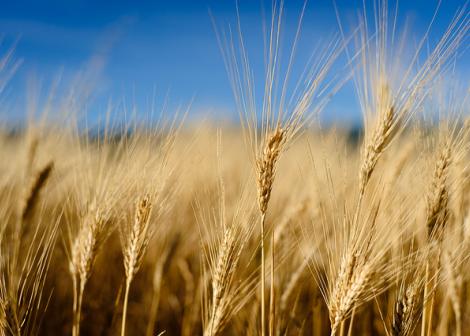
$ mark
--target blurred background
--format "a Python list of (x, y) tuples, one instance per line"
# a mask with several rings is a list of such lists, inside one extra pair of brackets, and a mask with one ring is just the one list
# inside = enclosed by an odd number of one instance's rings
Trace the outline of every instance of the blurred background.
[[(236, 31), (238, 9), (243, 34), (257, 85), (263, 85), (263, 21), (269, 20), (272, 3), (268, 1), (229, 0), (109, 1), (46, 0), (40, 1), (19, 1), (2, 2), (0, 14), (1, 55), (12, 55), (0, 65), (2, 82), (8, 81), (1, 93), (0, 121), (12, 124), (21, 124), (29, 115), (40, 114), (51, 101), (71, 97), (80, 102), (80, 109), (90, 123), (94, 123), (109, 111), (113, 118), (124, 118), (135, 112), (137, 116), (149, 113), (172, 113), (180, 106), (190, 106), (189, 119), (198, 120), (202, 118), (237, 121), (238, 115), (215, 31), (219, 29)], [(398, 31), (408, 27), (411, 47), (416, 44), (427, 29), (437, 9), (437, 15), (429, 31), (429, 44), (436, 43), (464, 1), (450, 0), (416, 0), (398, 2)], [(294, 70), (300, 73), (315, 47), (326, 43), (338, 33), (339, 27), (333, 0), (311, 0), (307, 4)], [(353, 84), (348, 81), (326, 107), (320, 118), (323, 123), (338, 122), (352, 125), (361, 123), (361, 115)], [(373, 14), (374, 1), (350, 0), (336, 0), (336, 6), (345, 34), (351, 33), (358, 15), (364, 9)], [(282, 52), (287, 58), (304, 0), (291, 0), (284, 3)], [(470, 76), (470, 58), (465, 45), (451, 75), (466, 85)], [(344, 54), (336, 61), (334, 73), (348, 76), (347, 58)], [(389, 6), (394, 9), (397, 2), (391, 1)]]

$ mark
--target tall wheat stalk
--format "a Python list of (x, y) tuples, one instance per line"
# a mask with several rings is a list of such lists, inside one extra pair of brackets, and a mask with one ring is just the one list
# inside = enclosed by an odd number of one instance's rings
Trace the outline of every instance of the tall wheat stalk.
[(107, 215), (100, 209), (96, 208), (96, 204), (92, 204), (83, 218), (78, 232), (75, 238), (71, 243), (71, 255), (69, 263), (69, 270), (72, 276), (73, 286), (73, 318), (72, 335), (77, 336), (80, 334), (80, 329), (81, 313), (85, 288), (87, 282), (91, 274), (97, 254), (109, 233), (109, 220)]
[(246, 209), (242, 208), (246, 201), (243, 193), (235, 208), (233, 214), (227, 215), (225, 183), (222, 175), (221, 160), (221, 139), (219, 134), (217, 150), (218, 160), (218, 208), (216, 214), (206, 215), (199, 208), (201, 226), (211, 239), (204, 250), (209, 269), (211, 293), (207, 320), (204, 324), (203, 336), (213, 336), (220, 335), (229, 320), (246, 302), (249, 296), (246, 292), (250, 292), (251, 284), (241, 277), (237, 279), (237, 272), (241, 272), (239, 265), (241, 254), (247, 243), (252, 231), (252, 225), (250, 216), (246, 216)]
[(125, 223), (122, 227), (120, 236), (121, 240), (126, 278), (121, 329), (121, 335), (124, 336), (126, 328), (126, 322), (129, 293), (132, 281), (135, 275), (138, 271), (147, 248), (150, 236), (150, 230), (149, 226), (152, 209), (152, 203), (149, 195), (145, 195), (139, 199), (136, 205), (134, 219), (131, 224)]
[[(292, 71), (298, 45), (306, 4), (302, 7), (294, 37), (290, 50), (287, 69), (282, 74), (281, 65), (281, 30), (283, 14), (283, 1), (274, 1), (271, 8), (270, 26), (267, 28), (264, 88), (261, 113), (258, 113), (254, 90), (255, 85), (248, 60), (249, 60), (243, 37), (240, 20), (238, 18), (238, 49), (234, 46), (231, 31), (229, 36), (216, 30), (218, 40), (237, 105), (245, 137), (253, 156), (257, 182), (260, 230), (261, 268), (260, 273), (261, 301), (261, 336), (266, 334), (265, 289), (265, 225), (268, 205), (274, 180), (277, 162), (291, 140), (296, 136), (311, 117), (320, 112), (342, 83), (336, 79), (325, 84), (327, 76), (334, 62), (342, 50), (337, 37), (333, 37), (324, 47), (315, 52), (295, 84), (291, 96), (288, 96)], [(269, 335), (274, 336), (275, 305), (274, 290), (275, 283), (274, 246), (271, 246), (270, 316)]]
[[(286, 132), (279, 127), (268, 138), (261, 157), (257, 160), (258, 176), (257, 184), (258, 188), (258, 203), (260, 214), (260, 227), (261, 239), (260, 243), (261, 251), (261, 312), (262, 330), (265, 330), (265, 256), (265, 250), (264, 246), (265, 240), (265, 219), (269, 201), (271, 196), (272, 186), (274, 181), (276, 169), (276, 164), (279, 158), (282, 149), (286, 141)], [(272, 296), (274, 295), (274, 239), (274, 232), (272, 232), (271, 249), (271, 274), (270, 307), (270, 314), (274, 314), (274, 304)], [(270, 325), (270, 335), (272, 335), (274, 325)], [(273, 321), (274, 316), (271, 316)]]
[(434, 170), (434, 174), (431, 182), (431, 186), (426, 199), (426, 219), (427, 237), (430, 250), (429, 253), (433, 253), (436, 243), (438, 260), (437, 263), (430, 264), (434, 254), (430, 254), (426, 260), (425, 273), (424, 304), (422, 321), (421, 335), (425, 336), (431, 333), (433, 314), (433, 308), (435, 293), (435, 284), (439, 275), (440, 264), (441, 244), (444, 229), (448, 216), (449, 209), (448, 208), (449, 195), (447, 183), (449, 166), (451, 162), (451, 140), (447, 138), (439, 151)]

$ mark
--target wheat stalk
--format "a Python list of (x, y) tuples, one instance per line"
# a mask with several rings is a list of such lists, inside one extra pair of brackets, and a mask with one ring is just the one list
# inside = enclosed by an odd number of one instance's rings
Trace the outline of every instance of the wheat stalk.
[(392, 336), (406, 336), (411, 334), (416, 322), (419, 305), (420, 286), (418, 284), (421, 279), (419, 277), (405, 289), (405, 287), (400, 287), (400, 288), (397, 300), (395, 304), (392, 326)]
[[(217, 38), (222, 50), (225, 64), (240, 115), (245, 138), (254, 154), (256, 168), (258, 192), (258, 204), (260, 209), (261, 249), (261, 317), (261, 336), (266, 334), (265, 321), (266, 317), (265, 308), (265, 255), (264, 246), (265, 234), (264, 229), (267, 210), (275, 174), (276, 163), (287, 143), (298, 134), (308, 119), (307, 112), (319, 113), (333, 95), (341, 85), (336, 79), (321, 87), (340, 52), (339, 40), (335, 38), (319, 53), (312, 63), (308, 62), (306, 71), (300, 76), (290, 99), (287, 95), (291, 73), (306, 7), (306, 2), (301, 11), (294, 39), (291, 48), (288, 65), (285, 74), (281, 73), (280, 51), (281, 31), (283, 12), (283, 1), (273, 3), (266, 53), (266, 69), (261, 116), (261, 124), (262, 141), (259, 147), (257, 113), (253, 80), (243, 39), (240, 22), (238, 22), (239, 56), (233, 44), (233, 40), (228, 38), (223, 34), (217, 33)], [(274, 316), (275, 309), (274, 286), (274, 226), (273, 228), (271, 247), (270, 319), (269, 332), (270, 336), (274, 334)], [(324, 94), (323, 90), (329, 91), (330, 94)], [(279, 76), (282, 83), (278, 86)]]
[(286, 141), (286, 131), (279, 127), (277, 127), (272, 134), (269, 135), (266, 141), (262, 154), (257, 161), (257, 165), (258, 177), (257, 181), (258, 191), (258, 203), (259, 209), (262, 215), (266, 214), (268, 205), (271, 195), (272, 188), (276, 172), (276, 165)]
[(360, 195), (364, 194), (365, 188), (377, 164), (379, 158), (386, 147), (390, 142), (394, 134), (392, 131), (397, 118), (395, 110), (392, 104), (392, 100), (389, 86), (384, 83), (380, 83), (380, 88), (377, 99), (377, 113), (378, 115), (377, 124), (371, 136), (364, 144), (365, 149), (363, 153), (362, 164), (360, 168)]
[[(265, 249), (264, 245), (265, 241), (265, 219), (276, 171), (276, 165), (287, 139), (287, 132), (278, 126), (273, 133), (268, 136), (261, 156), (257, 159), (257, 166), (258, 176), (257, 180), (258, 200), (258, 204), (260, 212), (260, 229), (261, 235), (260, 239), (261, 257), (261, 326), (264, 335), (265, 325)], [(272, 232), (271, 251), (271, 271), (270, 312), (273, 313), (274, 298), (272, 297), (274, 289), (274, 268), (274, 232)], [(270, 326), (271, 334), (273, 326)]]
[[(249, 237), (251, 229), (242, 223), (238, 213), (241, 209), (238, 209), (230, 223), (225, 223), (225, 210), (221, 208), (221, 213), (220, 218), (222, 230), (222, 237), (213, 255), (209, 256), (210, 262), (210, 270), (212, 294), (211, 296), (209, 320), (204, 329), (204, 336), (211, 336), (219, 335), (234, 312), (236, 312), (246, 299), (238, 295), (245, 290), (245, 284), (241, 282), (235, 287), (235, 278), (238, 268), (241, 254)], [(224, 207), (224, 195), (221, 198), (221, 206)]]
[(369, 285), (369, 281), (373, 274), (371, 265), (365, 260), (361, 260), (363, 257), (356, 253), (350, 253), (347, 257), (343, 259), (335, 286), (332, 292), (328, 305), (330, 313), (331, 331), (331, 335), (335, 335), (339, 326), (352, 311), (356, 302), (360, 300), (366, 287)]
[[(23, 199), (19, 202), (20, 206), (19, 215), (14, 231), (13, 254), (11, 261), (14, 268), (18, 261), (21, 248), (21, 243), (28, 230), (30, 229), (29, 224), (34, 214), (34, 211), (39, 200), (40, 192), (44, 187), (48, 180), (53, 168), (53, 162), (51, 161), (42, 168), (32, 177), (28, 176), (31, 180), (23, 195)], [(31, 168), (28, 166), (27, 171), (29, 172)]]
[(149, 195), (145, 195), (137, 202), (134, 220), (131, 225), (127, 224), (124, 224), (121, 234), (121, 240), (124, 259), (124, 263), (126, 278), (125, 293), (123, 307), (123, 312), (121, 330), (121, 336), (125, 335), (126, 320), (127, 312), (128, 300), (131, 283), (135, 275), (138, 271), (147, 248), (150, 236), (150, 231), (149, 227), (152, 205)]
[(218, 335), (225, 324), (228, 295), (229, 286), (233, 280), (234, 271), (237, 267), (239, 256), (241, 251), (237, 249), (237, 243), (233, 228), (229, 226), (225, 230), (218, 254), (217, 261), (212, 276), (212, 302), (211, 300), (212, 310), (210, 316), (209, 323), (203, 335), (212, 336)]
[(29, 187), (28, 191), (25, 195), (21, 212), (21, 218), (24, 223), (31, 217), (39, 196), (39, 193), (46, 183), (50, 175), (54, 165), (52, 161), (41, 168), (34, 177)]
[[(447, 180), (448, 171), (451, 161), (451, 143), (448, 138), (440, 149), (434, 169), (433, 177), (431, 183), (430, 189), (426, 197), (426, 223), (428, 243), (430, 247), (437, 243), (438, 255), (440, 256), (442, 238), (444, 229), (448, 216), (448, 201), (449, 197), (448, 193)], [(437, 267), (436, 274), (431, 278), (432, 265), (429, 255), (426, 262), (423, 315), (421, 330), (422, 336), (430, 334), (432, 326), (433, 311), (433, 307), (435, 292), (435, 287), (433, 284), (439, 273), (439, 263), (435, 266)]]
[(92, 269), (98, 252), (106, 238), (109, 232), (107, 216), (93, 204), (82, 219), (81, 226), (75, 238), (71, 244), (71, 257), (69, 263), (69, 270), (72, 276), (74, 293), (73, 313), (74, 311), (73, 335), (78, 336), (80, 331), (80, 324), (82, 303), (86, 283), (91, 275)]
[(444, 256), (444, 264), (448, 274), (448, 295), (454, 312), (455, 318), (455, 335), (460, 336), (462, 333), (462, 317), (461, 292), (462, 278), (460, 274), (456, 274), (456, 270), (454, 270), (454, 264), (451, 256), (449, 251), (445, 251)]
[(434, 169), (434, 173), (429, 191), (426, 198), (426, 224), (428, 236), (428, 240), (432, 241), (433, 239), (441, 240), (446, 220), (448, 216), (448, 211), (449, 193), (447, 183), (448, 170), (451, 162), (451, 155), (450, 142), (443, 144), (436, 162)]

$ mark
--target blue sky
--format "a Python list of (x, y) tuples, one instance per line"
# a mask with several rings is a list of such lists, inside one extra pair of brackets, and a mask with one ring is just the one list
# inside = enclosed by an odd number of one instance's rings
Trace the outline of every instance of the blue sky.
[[(234, 102), (209, 13), (209, 9), (220, 27), (225, 27), (236, 22), (235, 0), (112, 1), (45, 0), (40, 2), (19, 0), (2, 3), (0, 14), (0, 33), (3, 37), (0, 50), (4, 52), (15, 44), (14, 58), (23, 62), (4, 92), (1, 101), (6, 102), (1, 112), (3, 118), (18, 120), (23, 119), (32, 91), (41, 99), (50, 91), (53, 82), (60, 78), (58, 94), (74, 83), (78, 73), (92, 88), (87, 107), (91, 120), (103, 114), (110, 100), (116, 106), (137, 106), (140, 113), (148, 112), (153, 100), (162, 107), (166, 96), (170, 102), (168, 114), (179, 104), (186, 105), (192, 101), (190, 117), (197, 118), (203, 114), (222, 119), (237, 116)], [(315, 41), (329, 38), (338, 28), (332, 0), (310, 0), (307, 6), (298, 60), (305, 59)], [(254, 70), (262, 72), (262, 24), (261, 15), (262, 1), (238, 0), (242, 26)], [(400, 20), (410, 19), (413, 30), (419, 37), (430, 21), (438, 2), (433, 0), (402, 1), (398, 4)], [(356, 121), (360, 115), (352, 86), (346, 85), (324, 111), (325, 118)], [(443, 0), (430, 36), (437, 39), (450, 21), (455, 12), (465, 1)], [(285, 18), (284, 29), (287, 35), (294, 30), (303, 0), (285, 1)], [(336, 0), (337, 6), (346, 27), (362, 7), (362, 0)], [(462, 76), (470, 75), (468, 53), (459, 60)], [(271, 2), (264, 0), (264, 7), (269, 9)], [(121, 114), (123, 108), (115, 108)]]

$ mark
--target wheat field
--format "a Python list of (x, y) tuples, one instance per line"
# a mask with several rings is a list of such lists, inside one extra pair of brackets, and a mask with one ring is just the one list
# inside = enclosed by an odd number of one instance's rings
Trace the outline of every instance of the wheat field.
[[(469, 277), (470, 235), (470, 124), (467, 120), (469, 88), (457, 95), (452, 85), (441, 81), (468, 40), (470, 18), (465, 6), (454, 18), (435, 46), (429, 47), (426, 35), (414, 46), (417, 56), (425, 49), (426, 57), (401, 57), (403, 40), (389, 38), (394, 33), (385, 0), (377, 9), (375, 30), (371, 33), (362, 24), (351, 37), (339, 35), (315, 54), (293, 91), (286, 89), (291, 71), (279, 64), (282, 5), (273, 4), (266, 68), (260, 105), (255, 99), (255, 84), (241, 35), (216, 27), (217, 34), (240, 115), (240, 124), (186, 121), (182, 111), (176, 118), (169, 114), (156, 123), (136, 118), (123, 124), (106, 123), (94, 129), (81, 125), (74, 99), (69, 97), (55, 107), (64, 117), (50, 118), (52, 106), (17, 129), (2, 124), (0, 134), (0, 335), (205, 335), (335, 335), (339, 336), (364, 335), (466, 335), (470, 333)], [(354, 81), (364, 120), (358, 133), (341, 125), (322, 126), (317, 117), (345, 81)], [(345, 53), (349, 58), (348, 74), (338, 73), (333, 64)], [(289, 64), (294, 61), (295, 39)]]

